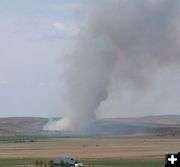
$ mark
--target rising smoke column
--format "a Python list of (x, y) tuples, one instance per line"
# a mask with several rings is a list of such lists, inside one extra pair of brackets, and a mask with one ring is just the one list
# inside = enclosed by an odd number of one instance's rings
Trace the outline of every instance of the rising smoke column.
[[(85, 129), (96, 117), (96, 113), (103, 113), (104, 110), (109, 110), (110, 114), (112, 112), (124, 113), (137, 113), (131, 115), (137, 115), (139, 113), (148, 112), (147, 114), (156, 113), (160, 113), (163, 109), (168, 108), (171, 113), (173, 104), (176, 109), (180, 109), (178, 102), (166, 105), (163, 100), (162, 96), (167, 84), (163, 78), (171, 76), (175, 74), (179, 68), (180, 50), (179, 44), (180, 40), (180, 27), (179, 23), (180, 17), (180, 0), (175, 0), (171, 1), (167, 0), (161, 0), (157, 1), (153, 0), (100, 0), (98, 1), (92, 1), (92, 9), (86, 19), (86, 23), (78, 37), (73, 54), (66, 56), (66, 62), (69, 66), (65, 72), (65, 80), (67, 88), (65, 100), (67, 113), (65, 118), (45, 127), (49, 130), (78, 130)], [(177, 94), (170, 95), (175, 90), (170, 88), (167, 93), (168, 99), (174, 98), (178, 98)], [(153, 99), (158, 99), (162, 98), (158, 105)], [(166, 85), (161, 87), (161, 84)], [(150, 109), (154, 111), (152, 113)]]
[(69, 68), (65, 71), (65, 75), (67, 90), (65, 100), (67, 103), (66, 108), (67, 114), (65, 118), (56, 122), (52, 123), (46, 125), (45, 129), (51, 130), (62, 130), (66, 131), (81, 130), (86, 128), (95, 118), (95, 111), (99, 105), (100, 102), (107, 98), (107, 87), (110, 80), (110, 74), (112, 71), (115, 61), (115, 56), (113, 59), (114, 54), (113, 52), (114, 50), (112, 45), (106, 37), (102, 38), (94, 38), (86, 36), (81, 38), (84, 39), (79, 41), (76, 47), (77, 51), (74, 51), (72, 55), (66, 55), (65, 62), (69, 63)]

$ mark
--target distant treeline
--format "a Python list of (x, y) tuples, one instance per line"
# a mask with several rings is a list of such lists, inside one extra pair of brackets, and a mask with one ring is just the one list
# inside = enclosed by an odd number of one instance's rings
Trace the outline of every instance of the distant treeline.
[(22, 143), (31, 142), (35, 142), (39, 140), (39, 138), (38, 137), (28, 136), (10, 136), (6, 137), (2, 136), (0, 138), (0, 142), (7, 143)]

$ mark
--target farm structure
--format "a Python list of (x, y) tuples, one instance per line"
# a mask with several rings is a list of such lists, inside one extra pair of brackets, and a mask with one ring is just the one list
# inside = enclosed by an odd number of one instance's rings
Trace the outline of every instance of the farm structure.
[(53, 165), (56, 167), (86, 167), (81, 163), (77, 163), (79, 162), (73, 159), (74, 158), (67, 157), (63, 157), (61, 158), (57, 158), (53, 160)]

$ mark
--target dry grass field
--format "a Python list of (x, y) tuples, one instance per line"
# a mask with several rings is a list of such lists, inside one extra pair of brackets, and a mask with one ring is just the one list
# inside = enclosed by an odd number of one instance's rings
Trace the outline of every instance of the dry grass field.
[[(33, 142), (26, 142), (18, 143), (11, 140), (10, 142), (6, 141), (0, 142), (0, 162), (8, 158), (12, 160), (23, 159), (27, 160), (40, 158), (45, 159), (52, 159), (56, 157), (61, 157), (68, 156), (83, 160), (86, 163), (93, 159), (99, 160), (98, 163), (115, 163), (114, 167), (115, 166), (123, 166), (118, 164), (120, 159), (124, 167), (126, 166), (128, 167), (130, 166), (135, 163), (142, 163), (149, 162), (143, 166), (148, 166), (148, 164), (151, 161), (163, 162), (165, 152), (176, 152), (180, 151), (180, 138), (176, 137), (175, 138), (171, 137), (146, 136), (128, 136), (126, 137), (73, 137), (51, 138), (40, 138)], [(104, 162), (104, 160), (113, 160), (111, 161)], [(127, 165), (126, 162), (129, 162), (131, 165)], [(154, 166), (159, 167), (161, 166), (157, 166), (155, 162)]]
[(139, 136), (133, 136), (129, 137), (79, 137), (47, 138), (41, 138), (34, 142), (24, 142), (20, 143), (12, 142), (0, 142), (0, 158), (30, 158), (28, 157), (35, 158), (51, 158), (65, 156), (69, 156), (82, 159), (91, 158), (106, 158), (135, 159), (139, 159), (143, 158), (148, 159), (152, 159), (163, 158), (165, 152), (172, 151), (180, 151), (180, 138), (166, 137), (159, 137), (145, 136), (147, 137)]

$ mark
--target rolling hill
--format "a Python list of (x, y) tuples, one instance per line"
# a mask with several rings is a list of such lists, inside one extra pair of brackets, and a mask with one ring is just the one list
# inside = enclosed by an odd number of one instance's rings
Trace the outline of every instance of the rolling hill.
[[(164, 115), (160, 116), (151, 116), (135, 118), (115, 118), (99, 119), (95, 121), (94, 122), (85, 132), (73, 132), (75, 133), (69, 132), (53, 132), (43, 131), (43, 129), (44, 125), (48, 122), (48, 118), (26, 117), (18, 117), (0, 118), (0, 136), (4, 136), (25, 135), (68, 135), (72, 134), (74, 135), (78, 134), (93, 135), (122, 135), (145, 134), (168, 135), (179, 135), (180, 133), (180, 115)], [(53, 119), (57, 119), (59, 118), (55, 118)]]

